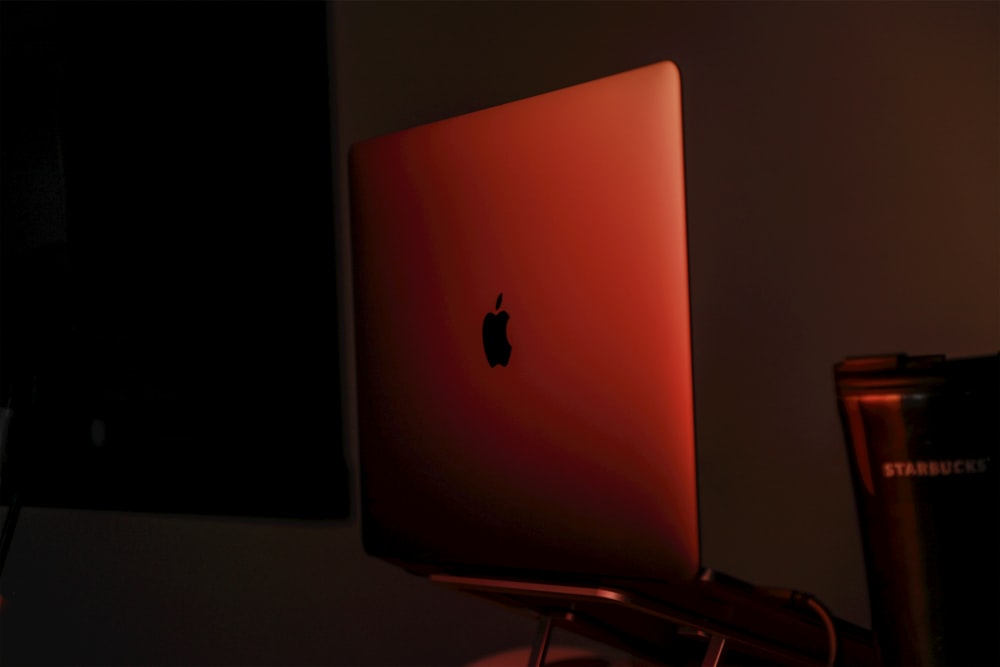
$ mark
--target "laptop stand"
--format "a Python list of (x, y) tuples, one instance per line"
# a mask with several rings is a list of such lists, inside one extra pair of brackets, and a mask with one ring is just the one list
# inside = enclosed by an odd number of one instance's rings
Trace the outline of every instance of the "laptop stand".
[[(535, 640), (532, 645), (527, 667), (544, 667), (547, 652), (555, 619), (552, 615), (542, 615), (539, 619), (539, 624)], [(719, 667), (722, 654), (725, 647), (725, 638), (719, 635), (714, 635), (709, 638), (709, 643), (705, 654), (701, 662), (701, 667)], [(690, 628), (682, 628), (694, 636), (704, 636), (703, 632)], [(573, 621), (573, 615), (567, 612), (560, 619), (569, 622)]]
[(718, 602), (715, 614), (705, 615), (706, 605), (701, 609), (677, 606), (615, 587), (592, 587), (519, 580), (430, 574), (431, 581), (538, 616), (539, 624), (527, 667), (543, 667), (553, 628), (560, 627), (622, 650), (641, 658), (663, 663), (720, 667), (724, 655), (738, 665), (842, 665), (870, 665), (876, 662), (870, 634), (856, 626), (798, 609), (793, 609), (773, 598), (744, 594), (745, 600), (711, 600), (713, 591), (705, 591), (711, 605)]

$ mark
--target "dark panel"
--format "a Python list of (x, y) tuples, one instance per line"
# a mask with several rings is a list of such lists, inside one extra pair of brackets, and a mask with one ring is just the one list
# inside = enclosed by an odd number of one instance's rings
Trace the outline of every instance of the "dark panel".
[(348, 498), (342, 446), (325, 6), (319, 3), (3, 3), (3, 398), (15, 411), (2, 489), (5, 501), (16, 488), (28, 505), (296, 517), (344, 517)]

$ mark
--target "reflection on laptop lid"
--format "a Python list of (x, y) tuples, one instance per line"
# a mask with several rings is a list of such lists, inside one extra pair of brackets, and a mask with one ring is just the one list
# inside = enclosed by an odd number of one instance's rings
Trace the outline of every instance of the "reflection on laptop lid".
[[(368, 553), (445, 582), (452, 576), (546, 582), (538, 596), (577, 596), (578, 590), (552, 588), (549, 583), (583, 586), (621, 585), (639, 591), (698, 585), (700, 566), (680, 82), (675, 64), (663, 62), (553, 92), (357, 143), (350, 149), (350, 168), (363, 540)], [(510, 588), (498, 582), (483, 588), (508, 600)]]

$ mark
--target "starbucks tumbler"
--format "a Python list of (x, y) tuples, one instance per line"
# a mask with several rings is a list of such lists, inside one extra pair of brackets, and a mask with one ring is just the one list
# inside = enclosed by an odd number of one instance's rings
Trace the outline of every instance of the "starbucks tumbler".
[(1000, 488), (998, 484), (997, 459), (1000, 442), (1000, 355), (949, 360), (942, 355), (916, 357), (899, 355), (850, 359), (837, 364), (834, 370), (840, 416), (845, 436), (863, 544), (874, 635), (883, 665), (1000, 665), (1000, 551)]

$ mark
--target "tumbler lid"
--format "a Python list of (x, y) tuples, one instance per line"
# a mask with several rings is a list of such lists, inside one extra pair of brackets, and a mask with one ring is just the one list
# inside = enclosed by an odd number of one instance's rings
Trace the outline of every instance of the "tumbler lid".
[(1000, 353), (994, 355), (949, 359), (943, 354), (913, 356), (905, 354), (890, 354), (848, 358), (836, 364), (834, 370), (838, 390), (841, 394), (877, 391), (918, 391), (937, 390), (947, 384), (947, 391), (991, 391), (996, 393), (1000, 387)]

